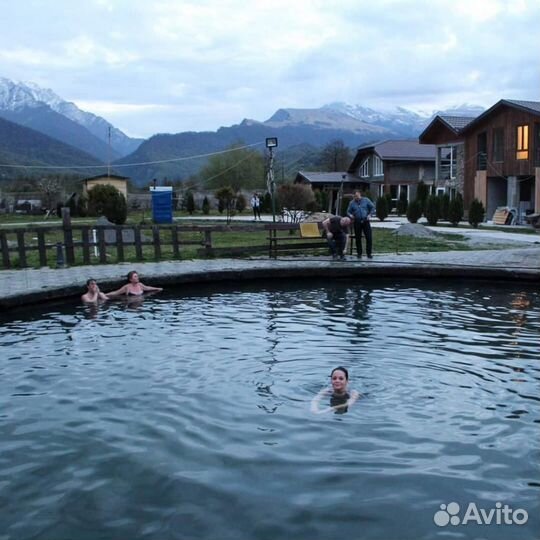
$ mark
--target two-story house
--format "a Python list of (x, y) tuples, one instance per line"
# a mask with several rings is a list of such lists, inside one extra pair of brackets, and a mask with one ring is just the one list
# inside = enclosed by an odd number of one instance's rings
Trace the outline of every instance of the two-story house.
[(457, 192), (463, 193), (465, 178), (465, 163), (464, 154), (465, 140), (462, 132), (467, 125), (474, 120), (474, 117), (455, 116), (437, 115), (419, 136), (419, 143), (436, 145), (435, 182), (436, 194), (447, 193), (453, 198)]
[(374, 197), (389, 193), (395, 205), (403, 192), (409, 202), (416, 197), (416, 187), (421, 180), (428, 185), (433, 185), (435, 177), (435, 168), (436, 150), (434, 145), (422, 145), (415, 139), (407, 139), (405, 140), (387, 140), (372, 144), (359, 147), (349, 168), (348, 173), (367, 183), (371, 192)]
[[(528, 101), (501, 100), (474, 119), (460, 118), (436, 117), (419, 137), (420, 142), (437, 145), (437, 164), (436, 181), (438, 186), (455, 189), (463, 194), (465, 205), (467, 208), (474, 197), (479, 199), (486, 209), (487, 219), (491, 219), (497, 207), (503, 206), (515, 209), (520, 223), (527, 213), (540, 213), (540, 102)], [(450, 173), (443, 157), (449, 156)], [(452, 164), (455, 155), (455, 169)]]
[(374, 199), (389, 192), (395, 205), (403, 192), (409, 201), (416, 197), (416, 187), (421, 180), (428, 185), (433, 185), (435, 174), (435, 145), (422, 145), (416, 140), (407, 139), (405, 140), (387, 140), (359, 147), (347, 171), (327, 173), (299, 171), (294, 182), (311, 185), (312, 188), (326, 191), (329, 195), (329, 211), (339, 210), (342, 197), (351, 197), (356, 190), (369, 190)]

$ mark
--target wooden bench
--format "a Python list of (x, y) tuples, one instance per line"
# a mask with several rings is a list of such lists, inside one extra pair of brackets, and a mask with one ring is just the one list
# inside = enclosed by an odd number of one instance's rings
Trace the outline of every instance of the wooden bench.
[(328, 252), (328, 243), (321, 235), (321, 229), (319, 223), (279, 223), (275, 223), (265, 224), (265, 228), (269, 233), (268, 237), (269, 245), (269, 258), (277, 258), (278, 252), (287, 252), (307, 250), (326, 249)]

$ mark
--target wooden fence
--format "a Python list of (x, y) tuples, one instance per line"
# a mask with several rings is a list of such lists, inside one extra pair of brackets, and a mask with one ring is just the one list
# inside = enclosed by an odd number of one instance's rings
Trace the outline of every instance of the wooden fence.
[[(224, 224), (210, 225), (149, 224), (127, 225), (81, 225), (72, 223), (69, 212), (64, 212), (62, 225), (14, 227), (10, 228), (0, 227), (0, 248), (2, 268), (37, 266), (56, 266), (97, 263), (102, 264), (114, 262), (172, 259), (180, 259), (187, 249), (196, 248), (195, 255), (210, 256), (220, 253), (239, 255), (266, 251), (268, 247), (267, 233), (260, 224), (244, 224), (231, 227)], [(213, 233), (234, 233), (259, 231), (260, 244), (234, 247), (226, 243), (228, 247), (214, 247), (213, 242)]]

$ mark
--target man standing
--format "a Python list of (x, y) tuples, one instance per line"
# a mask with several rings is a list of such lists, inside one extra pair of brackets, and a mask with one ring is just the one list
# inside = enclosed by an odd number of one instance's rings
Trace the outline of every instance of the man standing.
[(364, 234), (366, 241), (366, 251), (368, 259), (372, 259), (372, 233), (369, 218), (375, 211), (375, 206), (369, 198), (363, 197), (360, 191), (356, 191), (353, 199), (350, 203), (347, 209), (347, 215), (352, 218), (354, 218), (354, 229), (356, 241), (357, 254), (358, 258), (362, 258), (362, 234)]
[(256, 219), (258, 218), (260, 222), (261, 220), (260, 205), (260, 199), (257, 193), (254, 193), (251, 199), (251, 204), (254, 216), (254, 221), (258, 220)]
[(340, 216), (328, 218), (322, 222), (322, 227), (326, 232), (326, 236), (332, 255), (333, 259), (345, 260), (344, 250), (347, 242), (348, 227), (351, 225), (351, 218), (347, 217), (340, 218)]

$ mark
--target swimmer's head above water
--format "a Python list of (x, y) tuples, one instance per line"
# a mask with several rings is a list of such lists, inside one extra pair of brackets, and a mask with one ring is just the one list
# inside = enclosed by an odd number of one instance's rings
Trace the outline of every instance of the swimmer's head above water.
[(341, 394), (345, 393), (347, 390), (347, 386), (349, 377), (348, 370), (342, 366), (338, 366), (332, 370), (331, 374), (331, 378), (332, 388), (334, 393)]

